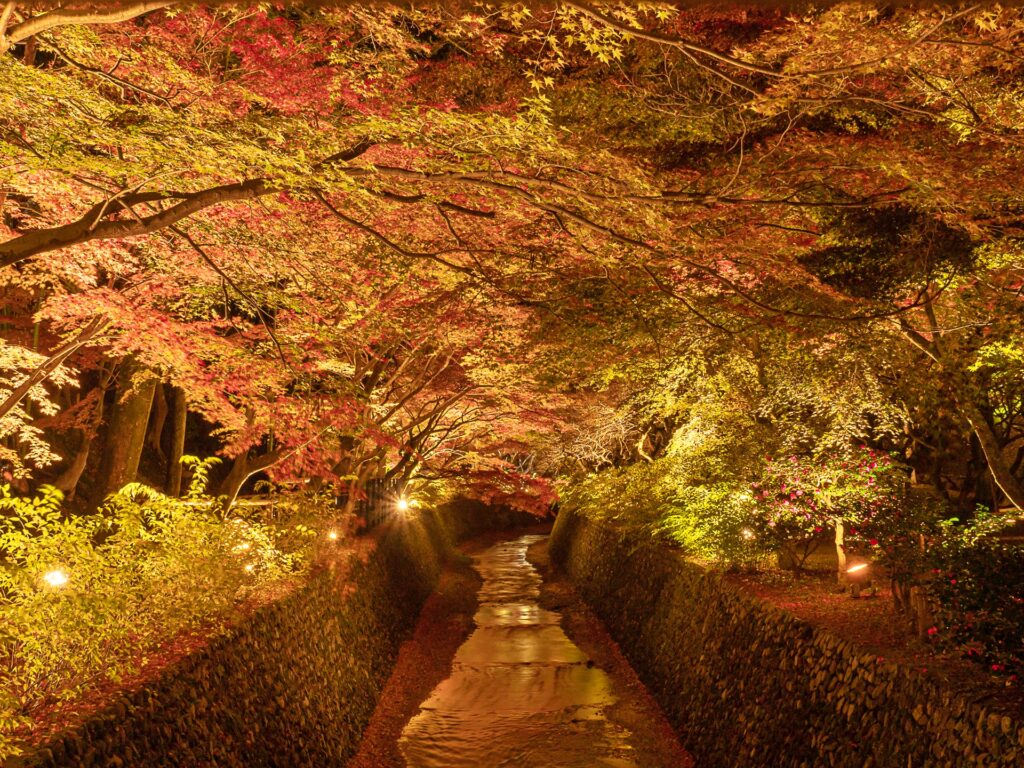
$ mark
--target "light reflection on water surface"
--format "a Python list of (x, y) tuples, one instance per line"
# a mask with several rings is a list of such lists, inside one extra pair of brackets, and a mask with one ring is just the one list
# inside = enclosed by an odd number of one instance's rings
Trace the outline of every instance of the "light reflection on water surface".
[(526, 549), (543, 536), (530, 535), (497, 544), (475, 557), (475, 567), (484, 581), (479, 593), (480, 606), (474, 618), (476, 628), (457, 652), (451, 675), (436, 687), (403, 731), (400, 746), (409, 768), (496, 768), (500, 766), (558, 766), (568, 768), (635, 768), (627, 730), (606, 719), (606, 709), (615, 702), (610, 679), (567, 637), (560, 625), (560, 614), (539, 607), (541, 577), (526, 559)]

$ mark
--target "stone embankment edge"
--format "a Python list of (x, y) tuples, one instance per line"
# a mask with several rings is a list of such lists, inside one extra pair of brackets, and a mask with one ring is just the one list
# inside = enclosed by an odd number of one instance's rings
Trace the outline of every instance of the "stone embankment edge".
[(989, 712), (908, 669), (859, 651), (853, 644), (741, 592), (716, 575), (683, 559), (678, 552), (653, 540), (628, 536), (611, 526), (563, 511), (555, 522), (551, 545), (551, 559), (566, 571), (585, 600), (594, 608), (678, 731), (684, 745), (702, 768), (797, 768), (807, 766), (905, 768), (1024, 765), (1024, 728), (1019, 720)]
[(200, 651), (179, 661), (141, 689), (127, 692), (101, 712), (29, 754), (6, 761), (5, 768), (108, 768), (113, 766), (258, 768), (264, 766), (343, 766), (355, 752), (397, 656), (399, 645), (410, 634), (424, 601), (433, 592), (452, 541), (447, 532), (459, 523), (429, 510), (412, 519), (395, 520), (375, 531), (376, 546), (365, 562), (354, 562), (342, 577), (328, 568), (316, 573), (302, 589), (259, 610)]

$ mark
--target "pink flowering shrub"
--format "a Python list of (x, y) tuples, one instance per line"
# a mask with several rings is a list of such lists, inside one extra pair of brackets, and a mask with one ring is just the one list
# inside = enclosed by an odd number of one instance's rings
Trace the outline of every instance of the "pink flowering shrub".
[(1004, 524), (997, 518), (982, 514), (968, 525), (951, 525), (943, 538), (934, 544), (930, 553), (933, 566), (925, 583), (925, 589), (930, 599), (936, 625), (928, 630), (929, 639), (941, 647), (957, 649), (967, 658), (985, 666), (992, 674), (1005, 677), (1011, 684), (1024, 669), (1024, 549), (991, 536), (991, 530)]
[(826, 532), (834, 532), (837, 521), (841, 521), (846, 529), (848, 541), (872, 547), (881, 546), (881, 541), (874, 536), (864, 536), (879, 518), (890, 516), (901, 507), (907, 494), (907, 472), (887, 454), (862, 446), (846, 456), (807, 457), (795, 455), (780, 459), (767, 458), (761, 480), (753, 486), (759, 527), (763, 535), (773, 539), (790, 554), (796, 567), (801, 567)]

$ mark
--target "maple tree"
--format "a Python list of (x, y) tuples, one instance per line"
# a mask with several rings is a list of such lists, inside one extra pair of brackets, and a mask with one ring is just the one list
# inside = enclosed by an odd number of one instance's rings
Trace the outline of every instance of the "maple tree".
[[(13, 238), (18, 258), (69, 242), (84, 243), (113, 236), (161, 231), (165, 237), (145, 246), (149, 263), (139, 271), (138, 251), (114, 248), (122, 275), (95, 275), (87, 255), (83, 271), (64, 283), (45, 311), (56, 329), (102, 314), (109, 345), (100, 359), (115, 362), (121, 374), (101, 373), (105, 388), (118, 385), (107, 441), (133, 446), (126, 457), (107, 457), (95, 501), (135, 474), (156, 376), (173, 383), (192, 409), (221, 431), (226, 452), (235, 458), (222, 486), (229, 503), (247, 478), (274, 469), (279, 476), (346, 477), (356, 465), (408, 478), (429, 455), (441, 454), (449, 465), (473, 444), (495, 436), (494, 424), (511, 415), (497, 408), (482, 414), (479, 390), (494, 388), (501, 366), (488, 368), (480, 329), (466, 328), (482, 301), (466, 297), (468, 281), (456, 282), (444, 262), (442, 246), (420, 253), (396, 243), (380, 229), (339, 210), (307, 177), (372, 149), (376, 143), (361, 137), (350, 151), (333, 152), (326, 160), (296, 168), (258, 150), (252, 160), (264, 170), (284, 172), (284, 179), (254, 179), (192, 192), (149, 193), (136, 190), (99, 204), (75, 225), (45, 237)], [(307, 121), (290, 116), (307, 109), (324, 94), (307, 89), (308, 56), (295, 63), (295, 87), (274, 92), (294, 101), (272, 105), (284, 121), (317, 142)], [(226, 126), (265, 96), (231, 87), (204, 102), (204, 117)], [(202, 235), (177, 225), (183, 218), (214, 203), (263, 196), (274, 197), (260, 212), (221, 211), (199, 223)], [(280, 42), (272, 34), (296, 34), (296, 26), (260, 14), (249, 34), (258, 42), (239, 51), (257, 59)], [(486, 219), (494, 215), (454, 201), (425, 202), (455, 240), (466, 217)], [(203, 178), (235, 170), (204, 165), (189, 148), (186, 173)], [(246, 13), (209, 11), (207, 33), (222, 25), (246, 22)], [(418, 267), (409, 279), (409, 261), (427, 258), (446, 268), (443, 274)], [(371, 242), (338, 248), (354, 229), (369, 234)], [(396, 254), (390, 273), (375, 266), (383, 247)], [(171, 18), (159, 32), (170, 36), (194, 27)], [(253, 256), (265, 265), (257, 275), (236, 273)], [(74, 171), (72, 185), (90, 173), (103, 175), (102, 163)], [(320, 251), (319, 261), (295, 246), (296, 227), (305, 234), (300, 248)], [(68, 63), (82, 54), (54, 43)], [(508, 397), (490, 395), (490, 405), (508, 409)], [(287, 189), (300, 174), (305, 177), (295, 197)], [(118, 413), (138, 404), (121, 429)], [(95, 421), (102, 393), (84, 417)], [(66, 45), (97, 45), (96, 39), (81, 38)], [(111, 107), (105, 96), (96, 95), (95, 108)], [(390, 200), (396, 193), (372, 190), (368, 194)], [(224, 159), (224, 147), (215, 147), (208, 158)], [(149, 217), (135, 214), (135, 205), (149, 206)], [(245, 131), (234, 136), (252, 152)], [(120, 158), (135, 150), (117, 146)], [(173, 107), (167, 98), (155, 99), (162, 107)], [(256, 84), (280, 89), (280, 81)]]
[[(133, 399), (152, 399), (156, 378), (172, 384), (217, 433), (233, 463), (224, 489), (231, 498), (246, 479), (276, 467), (280, 477), (405, 472), (438, 432), (462, 433), (442, 413), (508, 407), (502, 395), (479, 407), (480, 390), (450, 339), (367, 334), (361, 343), (313, 321), (333, 296), (367, 308), (386, 282), (366, 275), (413, 269), (451, 292), (478, 291), (478, 308), (458, 320), (467, 345), (492, 311), (532, 333), (591, 314), (610, 327), (623, 309), (664, 336), (676, 310), (728, 338), (754, 327), (815, 325), (817, 334), (871, 334), (883, 345), (898, 339), (929, 359), (935, 388), (968, 425), (1002, 496), (1020, 504), (1019, 464), (1007, 451), (1021, 438), (977, 386), (975, 329), (993, 326), (977, 316), (995, 305), (1014, 310), (1018, 112), (1012, 46), (1022, 22), (1013, 10), (833, 6), (798, 17), (775, 9), (714, 10), (569, 2), (549, 7), (251, 9), (241, 5), (189, 6), (152, 2), (58, 8), (12, 3), (4, 5), (5, 202), (4, 266), (18, 271), (11, 293), (29, 290), (53, 350), (102, 313), (104, 346), (83, 336), (100, 389), (118, 391), (108, 423)], [(75, 423), (87, 443), (104, 398), (86, 393)], [(150, 385), (103, 366), (129, 359), (153, 374)], [(110, 473), (118, 482), (134, 474), (135, 448)], [(398, 348), (411, 359), (376, 358)]]
[[(1012, 10), (926, 8), (893, 12), (839, 4), (801, 17), (772, 9), (722, 11), (570, 2), (548, 7), (252, 9), (241, 5), (190, 6), (151, 2), (56, 8), (15, 3), (4, 5), (5, 188), (4, 268), (18, 270), (10, 292), (31, 292), (45, 331), (99, 350), (86, 324), (102, 313), (107, 349), (88, 354), (101, 390), (118, 392), (109, 423), (132, 398), (152, 399), (156, 378), (171, 383), (218, 433), (233, 464), (224, 488), (229, 498), (252, 475), (277, 467), (279, 476), (394, 471), (381, 460), (391, 450), (404, 469), (422, 463), (412, 455), (451, 422), (422, 408), (481, 395), (449, 341), (367, 335), (361, 344), (315, 323), (326, 300), (347, 294), (347, 306), (369, 307), (387, 280), (370, 278), (376, 259), (382, 271), (415, 269), (453, 292), (478, 291), (478, 309), (455, 322), (486, 327), (488, 310), (515, 309), (513, 322), (535, 331), (589, 314), (612, 326), (623, 308), (641, 322), (675, 309), (729, 338), (754, 326), (815, 325), (820, 334), (874, 334), (879, 344), (908, 343), (931, 361), (935, 387), (969, 425), (1000, 493), (1020, 504), (1019, 464), (1006, 451), (1020, 436), (979, 393), (970, 335), (993, 302), (1010, 305), (1019, 274), (1015, 255), (1017, 124), (1012, 46), (1021, 22)], [(103, 397), (86, 393), (75, 417), (84, 444), (100, 422)], [(137, 359), (155, 380), (146, 385), (103, 365)], [(134, 448), (95, 495), (96, 500), (135, 472)], [(380, 428), (407, 406), (422, 410), (388, 438)], [(410, 378), (373, 392), (389, 364)], [(413, 359), (387, 362), (375, 357), (398, 342)], [(443, 358), (446, 372), (423, 393), (416, 387)], [(341, 368), (368, 379), (343, 385)], [(671, 322), (657, 318), (655, 334), (671, 334)]]
[[(178, 497), (199, 465), (181, 463), (184, 455), (220, 456), (221, 465), (203, 465), (222, 512), (263, 484), (331, 493), (345, 513), (381, 483), (435, 497), (440, 489), (544, 513), (556, 499), (601, 514), (633, 516), (710, 560), (754, 563), (772, 538), (752, 488), (793, 456), (798, 467), (857, 466), (863, 450), (898, 457), (895, 483), (926, 485), (956, 515), (1024, 506), (1024, 378), (1021, 223), (1024, 13), (1000, 6), (843, 3), (797, 9), (630, 3), (283, 4), (0, 0), (0, 471), (20, 499), (53, 484), (84, 514), (136, 479)], [(834, 509), (800, 528), (835, 525)]]

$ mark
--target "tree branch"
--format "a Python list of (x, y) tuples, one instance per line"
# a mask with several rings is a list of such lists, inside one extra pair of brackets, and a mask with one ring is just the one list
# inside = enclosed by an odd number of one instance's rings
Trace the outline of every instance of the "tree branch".
[[(747, 62), (677, 37), (649, 31), (632, 26), (610, 16), (581, 0), (563, 0), (565, 5), (602, 24), (630, 36), (674, 48), (686, 54), (697, 54), (742, 70), (779, 79), (794, 79), (804, 77), (819, 77), (850, 73), (881, 64), (907, 51), (924, 43), (943, 26), (978, 10), (981, 6), (973, 5), (954, 14), (946, 16), (911, 41), (888, 52), (872, 58), (837, 67), (793, 72), (785, 72)], [(717, 74), (724, 77), (719, 71), (713, 70)], [(741, 86), (748, 90), (750, 86)]]
[[(264, 179), (259, 179), (219, 186), (185, 196), (182, 201), (160, 212), (131, 220), (105, 220), (106, 216), (116, 212), (107, 210), (107, 201), (93, 208), (77, 221), (58, 227), (31, 231), (0, 244), (0, 267), (9, 266), (30, 257), (72, 245), (97, 240), (130, 237), (148, 234), (170, 226), (205, 208), (221, 203), (255, 198), (279, 190)], [(144, 193), (137, 195), (129, 195), (119, 201), (122, 207), (128, 208), (139, 203), (154, 199), (153, 193)]]
[(8, 25), (15, 8), (15, 0), (8, 0), (4, 5), (2, 11), (0, 11), (0, 53), (6, 52), (10, 45), (6, 33)]
[[(268, 179), (252, 179), (246, 181), (222, 185), (193, 193), (175, 192), (136, 192), (129, 194), (121, 193), (96, 205), (76, 221), (65, 225), (30, 231), (0, 244), (0, 268), (14, 264), (30, 257), (69, 246), (90, 241), (140, 236), (166, 228), (210, 206), (227, 202), (254, 199), (283, 190), (282, 186)], [(174, 200), (181, 201), (165, 209), (145, 217), (135, 216), (133, 220), (107, 220), (122, 209), (134, 213), (131, 207), (147, 202)], [(354, 146), (318, 162), (316, 167), (353, 160), (375, 144), (365, 137)]]
[(106, 11), (94, 10), (55, 10), (28, 19), (10, 28), (6, 41), (8, 46), (15, 44), (40, 33), (59, 26), (74, 25), (92, 25), (116, 23), (132, 19), (150, 12), (173, 5), (178, 0), (142, 0)]
[(711, 59), (749, 72), (776, 77), (780, 74), (772, 69), (741, 60), (682, 39), (655, 32), (651, 32), (625, 24), (584, 2), (577, 0), (565, 0), (565, 5), (602, 24), (634, 37), (670, 46), (687, 53), (703, 55)]
[(21, 383), (15, 387), (3, 403), (0, 403), (0, 419), (10, 412), (28, 393), (33, 387), (42, 382), (70, 356), (92, 340), (106, 325), (106, 319), (98, 317), (88, 323), (78, 336), (66, 342), (56, 350)]
[(82, 71), (104, 80), (121, 89), (130, 90), (153, 99), (166, 106), (173, 106), (167, 97), (148, 89), (117, 77), (101, 69), (84, 64), (74, 59), (51, 39), (47, 38), (41, 38), (46, 47), (53, 50), (59, 57), (69, 64)]
[(267, 321), (266, 314), (260, 305), (231, 278), (186, 231), (176, 226), (171, 226), (171, 231), (183, 238), (202, 259), (234, 290), (253, 308), (272, 341), (283, 364), (291, 371), (292, 368), (274, 331)]

